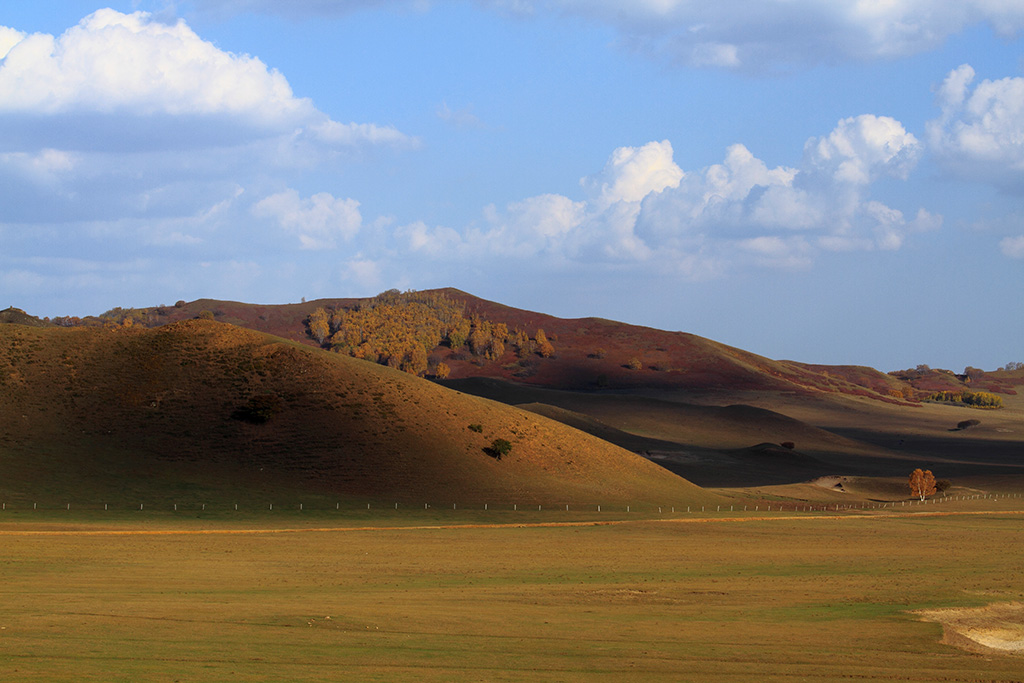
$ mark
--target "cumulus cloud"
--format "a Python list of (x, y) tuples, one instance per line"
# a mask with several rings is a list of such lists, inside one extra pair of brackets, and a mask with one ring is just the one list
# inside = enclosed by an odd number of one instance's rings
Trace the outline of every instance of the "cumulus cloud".
[(12, 48), (24, 40), (27, 34), (9, 27), (0, 26), (0, 59), (4, 59)]
[(253, 215), (260, 218), (269, 218), (283, 229), (297, 235), (303, 249), (331, 249), (337, 246), (338, 240), (347, 241), (359, 231), (362, 221), (358, 202), (352, 199), (339, 199), (328, 193), (318, 193), (304, 199), (294, 190), (290, 189), (262, 199), (251, 208)]
[(233, 114), (262, 123), (294, 122), (314, 112), (311, 101), (295, 97), (284, 77), (252, 56), (226, 53), (198, 37), (182, 20), (170, 26), (153, 20), (147, 13), (124, 14), (105, 8), (90, 15), (59, 37), (42, 34), (29, 35), (9, 49), (0, 71), (0, 111), (50, 114), (77, 111), (108, 112), (124, 110), (139, 114)]
[(941, 116), (927, 124), (928, 140), (932, 151), (948, 171), (964, 178), (980, 180), (1017, 192), (1024, 192), (1024, 77), (1010, 77), (997, 80), (984, 80), (971, 88), (976, 75), (972, 66), (965, 64), (950, 72), (937, 92), (937, 101), (941, 109)]
[(668, 187), (677, 186), (684, 176), (683, 171), (673, 162), (673, 150), (670, 142), (666, 140), (659, 142), (651, 142), (638, 148), (628, 147), (616, 148), (600, 174), (582, 179), (581, 185), (589, 191), (596, 201), (604, 205), (610, 205), (619, 201), (636, 202), (653, 192), (659, 192)]
[[(87, 223), (108, 222), (113, 233), (130, 233), (135, 220), (158, 226), (174, 220), (186, 223), (214, 207), (235, 203), (241, 186), (273, 184), (275, 175), (331, 163), (354, 147), (416, 145), (416, 141), (389, 125), (338, 122), (292, 91), (284, 75), (252, 56), (230, 53), (199, 37), (182, 19), (166, 23), (145, 12), (125, 13), (103, 8), (59, 35), (31, 34), (0, 27), (0, 199), (6, 221), (54, 225), (65, 231), (84, 230)], [(342, 199), (323, 202), (309, 198), (302, 230), (297, 217), (280, 214), (281, 225), (294, 230), (305, 247), (326, 246), (347, 238), (359, 225), (357, 207)], [(183, 244), (193, 243), (186, 224), (150, 238), (148, 243)], [(264, 210), (285, 206), (285, 197), (264, 205)], [(233, 210), (245, 215), (247, 203), (239, 202)], [(337, 214), (318, 225), (317, 214)]]
[(901, 123), (890, 117), (869, 115), (862, 115), (841, 120), (830, 134), (821, 138), (811, 138), (805, 145), (806, 161), (818, 171), (832, 176), (835, 181), (855, 185), (867, 185), (883, 174), (905, 179), (919, 159), (921, 147), (916, 138), (905, 130)]
[(421, 251), (443, 245), (445, 253), (535, 256), (592, 263), (641, 262), (678, 271), (693, 278), (712, 277), (742, 263), (773, 268), (807, 268), (822, 251), (898, 250), (910, 235), (938, 229), (943, 218), (922, 208), (910, 216), (870, 197), (870, 186), (883, 177), (907, 178), (920, 156), (920, 144), (896, 119), (867, 115), (840, 120), (829, 134), (807, 140), (799, 167), (769, 166), (741, 143), (729, 146), (721, 163), (685, 172), (675, 162), (669, 140), (615, 149), (601, 171), (580, 180), (589, 197), (581, 203), (559, 195), (543, 195), (485, 211), (485, 227), (459, 232), (446, 228), (429, 229), (422, 224), (405, 228), (402, 237)]
[(157, 137), (181, 127), (202, 144), (221, 139), (220, 145), (293, 134), (297, 128), (327, 144), (390, 143), (405, 141), (405, 136), (392, 128), (370, 124), (340, 124), (316, 109), (309, 98), (296, 97), (284, 76), (255, 57), (226, 52), (199, 37), (182, 19), (166, 25), (144, 11), (127, 14), (104, 8), (88, 16), (59, 36), (40, 34), (27, 35), (10, 29), (0, 29), (0, 49), (5, 55), (0, 65), (0, 117), (7, 125), (6, 145), (18, 144), (13, 138), (23, 137), (25, 145), (72, 146), (79, 138), (108, 149), (120, 149), (125, 137)]

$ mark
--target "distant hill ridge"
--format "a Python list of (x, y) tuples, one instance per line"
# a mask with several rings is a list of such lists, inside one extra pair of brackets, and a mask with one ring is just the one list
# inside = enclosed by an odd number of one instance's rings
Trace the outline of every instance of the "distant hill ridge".
[[(967, 384), (950, 373), (908, 378), (860, 366), (832, 366), (773, 360), (685, 332), (671, 332), (595, 318), (565, 319), (505, 306), (450, 288), (403, 294), (394, 290), (372, 298), (325, 299), (286, 305), (263, 305), (205, 299), (143, 309), (115, 309), (95, 319), (54, 319), (60, 324), (133, 324), (148, 327), (205, 317), (316, 346), (332, 347), (335, 314), (372, 305), (386, 296), (393, 300), (414, 296), (436, 296), (459, 304), (465, 317), (501, 325), (510, 334), (498, 350), (481, 352), (465, 338), (460, 346), (445, 340), (425, 348), (423, 360), (394, 360), (394, 364), (428, 376), (437, 373), (438, 364), (444, 364), (444, 377), (455, 379), (486, 377), (542, 387), (581, 390), (633, 390), (640, 388), (710, 395), (720, 392), (793, 392), (806, 395), (823, 393), (865, 398), (900, 405), (913, 405), (932, 391), (956, 389), (949, 383)], [(532, 344), (538, 331), (542, 331), (554, 350), (549, 356), (536, 352), (523, 353), (511, 337), (513, 333), (526, 334)], [(974, 388), (1011, 393), (1019, 379), (1001, 377), (1004, 373), (987, 373), (983, 381), (974, 381)], [(309, 320), (319, 309), (329, 317), (331, 328), (324, 339), (314, 339)], [(334, 346), (348, 353), (357, 353), (355, 346)]]

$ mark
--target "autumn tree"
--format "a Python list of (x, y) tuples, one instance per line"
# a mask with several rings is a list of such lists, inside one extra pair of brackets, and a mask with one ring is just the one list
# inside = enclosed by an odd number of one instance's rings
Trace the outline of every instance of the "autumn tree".
[(326, 339), (330, 336), (330, 331), (329, 316), (326, 310), (321, 307), (317, 307), (310, 315), (307, 321), (310, 335), (316, 340), (318, 344), (323, 344)]
[(426, 349), (420, 344), (414, 344), (402, 362), (401, 369), (409, 373), (417, 376), (425, 372), (428, 366), (428, 355)]
[(554, 353), (554, 347), (548, 339), (543, 329), (538, 329), (534, 338), (536, 345), (536, 349), (538, 354), (545, 358), (551, 357)]
[(936, 482), (935, 478), (930, 470), (922, 471), (919, 467), (911, 473), (908, 483), (912, 496), (918, 497), (921, 501), (925, 500), (927, 496), (933, 495), (936, 491)]
[(449, 346), (453, 349), (458, 349), (466, 345), (471, 331), (471, 324), (468, 319), (463, 318), (455, 322), (455, 323), (450, 329), (448, 336)]
[(631, 357), (627, 363), (627, 367), (632, 370), (639, 370), (643, 368), (643, 363), (639, 358), (635, 357)]
[(523, 359), (532, 355), (535, 350), (535, 344), (530, 338), (528, 334), (524, 331), (517, 329), (511, 336), (512, 342), (516, 348), (516, 354), (518, 358)]
[(434, 370), (434, 374), (437, 379), (446, 379), (450, 374), (451, 369), (447, 364), (443, 362), (439, 362)]

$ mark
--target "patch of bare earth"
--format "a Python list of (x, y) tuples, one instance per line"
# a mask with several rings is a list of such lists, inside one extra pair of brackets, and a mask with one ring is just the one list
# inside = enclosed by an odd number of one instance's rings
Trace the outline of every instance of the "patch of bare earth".
[(913, 612), (923, 620), (940, 623), (943, 627), (943, 643), (973, 652), (989, 654), (994, 653), (1024, 655), (1024, 603), (1015, 602), (995, 604), (977, 608), (962, 608), (927, 610), (920, 610)]

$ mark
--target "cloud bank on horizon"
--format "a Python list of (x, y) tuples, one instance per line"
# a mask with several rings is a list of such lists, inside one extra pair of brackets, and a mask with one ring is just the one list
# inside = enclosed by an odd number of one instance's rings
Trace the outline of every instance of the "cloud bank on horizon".
[[(756, 153), (760, 140), (736, 140), (718, 149), (715, 162), (689, 167), (682, 159), (703, 145), (701, 131), (678, 129), (641, 140), (623, 123), (623, 141), (604, 150), (603, 168), (566, 159), (558, 188), (511, 197), (496, 176), (494, 199), (461, 209), (469, 220), (444, 220), (443, 204), (460, 202), (458, 182), (473, 169), (470, 155), (451, 179), (451, 196), (435, 198), (441, 207), (387, 209), (370, 184), (351, 180), (365, 172), (395, 196), (435, 158), (459, 168), (459, 147), (490, 136), (528, 147), (531, 133), (491, 125), (473, 106), (437, 98), (410, 130), (387, 121), (359, 121), (318, 92), (298, 97), (286, 74), (254, 55), (225, 49), (195, 26), (225, 32), (238, 17), (288, 13), (294, 33), (312, 21), (345, 23), (355, 14), (408, 23), (445, 11), (443, 3), (408, 2), (399, 13), (380, 2), (196, 0), (181, 17), (162, 4), (148, 12), (101, 8), (57, 34), (0, 26), (0, 280), (1, 290), (46, 314), (85, 313), (79, 306), (148, 304), (124, 299), (128, 293), (159, 299), (210, 296), (266, 300), (350, 294), (351, 290), (459, 284), (485, 294), (498, 291), (487, 277), (493, 268), (575, 279), (579, 297), (603, 280), (667, 283), (670, 288), (729, 281), (741, 273), (786, 273), (809, 279), (834, 258), (866, 263), (880, 254), (907, 253), (906, 271), (927, 272), (920, 262), (951, 229), (970, 235), (979, 263), (998, 263), (1011, 283), (1024, 265), (1024, 76), (978, 72), (971, 63), (957, 63), (905, 88), (920, 91), (920, 118), (903, 121), (883, 111), (849, 111), (767, 162)], [(480, 0), (460, 14), (527, 30), (536, 21), (586, 33), (577, 23), (606, 26), (619, 38), (603, 59), (631, 60), (632, 68), (722, 74), (734, 88), (839, 64), (883, 63), (941, 49), (953, 37), (982, 25), (1005, 45), (1014, 45), (1024, 25), (1024, 6), (1014, 2), (971, 0), (933, 11), (930, 3), (794, 0), (739, 10), (733, 0), (700, 6), (677, 1)], [(976, 207), (956, 208), (979, 193), (988, 193)], [(365, 64), (341, 64), (331, 69), (364, 70)], [(499, 168), (502, 150), (486, 147)], [(432, 120), (456, 132), (437, 133)]]

